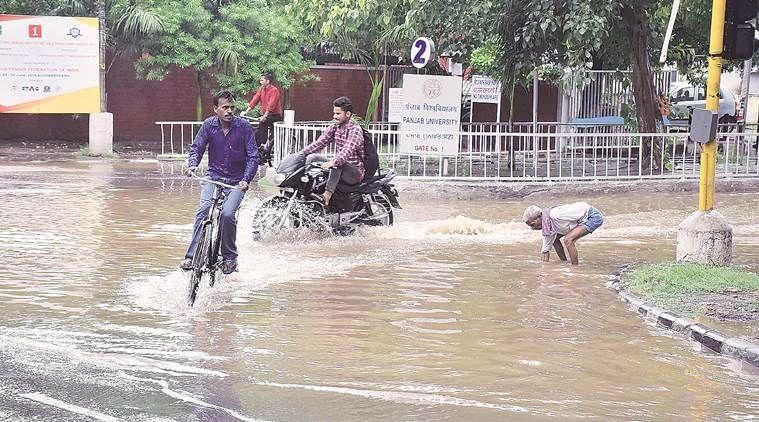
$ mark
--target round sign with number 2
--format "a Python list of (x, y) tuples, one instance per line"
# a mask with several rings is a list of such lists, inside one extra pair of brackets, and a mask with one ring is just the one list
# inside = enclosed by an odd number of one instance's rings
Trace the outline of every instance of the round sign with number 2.
[(411, 62), (414, 67), (419, 68), (425, 67), (434, 57), (434, 43), (428, 38), (424, 37), (420, 37), (413, 42), (411, 50)]

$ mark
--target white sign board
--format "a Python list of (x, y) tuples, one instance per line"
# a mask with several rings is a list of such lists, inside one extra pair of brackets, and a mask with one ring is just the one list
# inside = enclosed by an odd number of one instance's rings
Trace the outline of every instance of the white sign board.
[(478, 75), (473, 75), (471, 89), (470, 93), (472, 102), (483, 103), (492, 103), (499, 104), (501, 97), (501, 86), (500, 82), (486, 76)]
[(419, 68), (424, 68), (434, 57), (434, 48), (435, 50), (434, 42), (425, 37), (419, 37), (413, 43), (411, 49), (411, 62), (414, 67)]
[(94, 18), (7, 15), (0, 14), (0, 113), (92, 113), (100, 111), (99, 92), (99, 53), (98, 20)]
[(400, 126), (400, 131), (411, 131), (420, 133), (403, 135), (400, 138), (399, 152), (405, 154), (417, 154), (456, 155), (459, 150), (459, 140), (461, 105), (462, 79), (457, 77), (425, 75), (405, 74), (403, 78), (404, 108)]
[(404, 110), (405, 102), (403, 94), (403, 88), (389, 88), (388, 115), (388, 122), (401, 123)]

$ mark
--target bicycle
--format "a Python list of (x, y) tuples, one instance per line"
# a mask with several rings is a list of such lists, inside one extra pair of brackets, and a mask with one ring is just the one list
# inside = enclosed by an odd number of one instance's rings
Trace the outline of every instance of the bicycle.
[(239, 187), (230, 185), (199, 176), (193, 172), (192, 176), (202, 181), (215, 185), (208, 214), (201, 224), (201, 228), (196, 248), (192, 260), (192, 266), (187, 299), (191, 308), (196, 300), (198, 288), (204, 274), (209, 274), (209, 287), (213, 286), (223, 261), (220, 257), (221, 236), (220, 223), (221, 214), (226, 196), (224, 188), (239, 189)]
[[(259, 162), (263, 164), (265, 163), (269, 165), (269, 167), (273, 167), (272, 161), (273, 155), (274, 139), (268, 139), (262, 143), (257, 139), (257, 143), (259, 143)], [(260, 119), (245, 115), (241, 115), (241, 117), (249, 121), (253, 126), (255, 130), (260, 123)]]

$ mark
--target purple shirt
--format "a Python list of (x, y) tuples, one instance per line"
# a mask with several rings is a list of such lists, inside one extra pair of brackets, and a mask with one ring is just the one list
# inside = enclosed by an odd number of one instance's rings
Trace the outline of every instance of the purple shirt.
[(207, 174), (211, 179), (221, 181), (228, 184), (236, 184), (243, 180), (250, 182), (256, 174), (259, 162), (258, 149), (252, 127), (245, 119), (234, 116), (230, 124), (230, 131), (225, 135), (217, 115), (205, 119), (190, 148), (188, 162), (188, 166), (197, 168), (207, 147), (208, 147), (208, 169)]

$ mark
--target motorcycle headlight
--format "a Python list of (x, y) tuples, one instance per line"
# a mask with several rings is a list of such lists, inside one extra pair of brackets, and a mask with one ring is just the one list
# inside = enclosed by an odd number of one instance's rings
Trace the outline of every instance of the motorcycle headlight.
[(286, 179), (286, 175), (281, 173), (274, 174), (273, 181), (276, 186), (278, 186)]
[(309, 177), (305, 175), (303, 175), (300, 179), (301, 182), (306, 183), (309, 181)]

